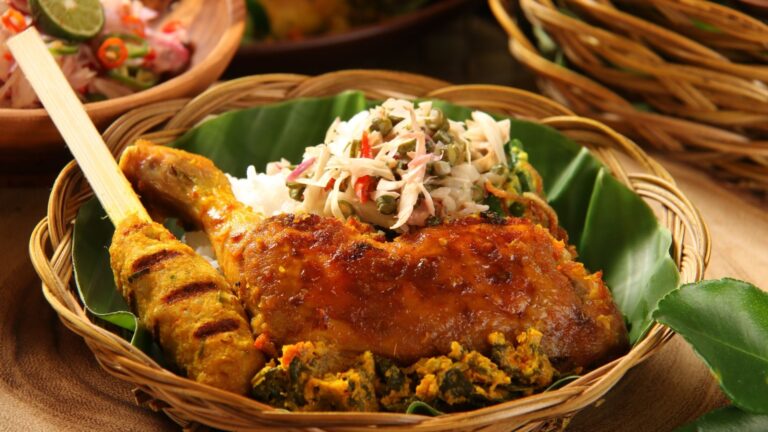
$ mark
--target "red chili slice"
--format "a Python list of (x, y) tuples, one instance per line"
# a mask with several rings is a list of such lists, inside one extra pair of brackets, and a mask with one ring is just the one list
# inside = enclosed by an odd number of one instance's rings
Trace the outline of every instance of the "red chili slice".
[(5, 27), (13, 33), (18, 33), (24, 30), (27, 26), (27, 24), (23, 14), (14, 8), (10, 7), (6, 12), (4, 12), (0, 18), (0, 20)]
[(128, 50), (123, 40), (117, 37), (108, 37), (99, 47), (97, 56), (103, 66), (109, 69), (113, 69), (121, 66), (128, 59)]

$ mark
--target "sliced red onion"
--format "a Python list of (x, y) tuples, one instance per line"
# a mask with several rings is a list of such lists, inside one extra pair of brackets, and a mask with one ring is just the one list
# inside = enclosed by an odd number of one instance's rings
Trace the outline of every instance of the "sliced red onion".
[(287, 176), (286, 181), (289, 182), (295, 181), (298, 177), (310, 168), (316, 160), (315, 156), (307, 159), (300, 164)]

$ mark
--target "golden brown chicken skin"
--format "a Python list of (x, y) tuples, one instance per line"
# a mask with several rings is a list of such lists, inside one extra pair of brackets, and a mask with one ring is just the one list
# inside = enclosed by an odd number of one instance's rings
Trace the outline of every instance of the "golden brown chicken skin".
[(241, 304), (224, 279), (213, 267), (189, 247), (179, 241), (162, 225), (145, 222), (134, 216), (123, 221), (116, 229), (110, 249), (111, 262), (118, 288), (146, 327), (158, 341), (168, 357), (196, 381), (241, 394), (246, 394), (251, 377), (264, 365), (263, 355), (253, 347), (254, 341)]
[(545, 352), (560, 371), (591, 366), (620, 354), (627, 347), (626, 328), (599, 273), (591, 274), (573, 260), (564, 243), (552, 237), (549, 231), (524, 219), (469, 217), (434, 227), (422, 228), (388, 242), (367, 225), (307, 214), (260, 218), (234, 199), (226, 178), (208, 159), (177, 150), (143, 144), (127, 149), (120, 164), (139, 192), (151, 202), (173, 209), (189, 222), (203, 227), (210, 237), (227, 278), (239, 287), (238, 292), (252, 318), (253, 331), (267, 335), (279, 345), (309, 340), (330, 342), (343, 350), (359, 352), (367, 350), (405, 363), (447, 352), (451, 341), (457, 341), (470, 349), (487, 350), (487, 336), (495, 330), (512, 337), (533, 327), (543, 333), (542, 344)]

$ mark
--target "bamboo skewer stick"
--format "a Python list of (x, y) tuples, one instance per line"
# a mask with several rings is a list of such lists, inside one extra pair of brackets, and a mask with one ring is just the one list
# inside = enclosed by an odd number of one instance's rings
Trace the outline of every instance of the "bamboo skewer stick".
[(52, 119), (112, 222), (116, 225), (134, 213), (144, 221), (151, 221), (150, 217), (121, 171), (96, 128), (57, 64), (33, 26), (6, 42), (8, 47)]

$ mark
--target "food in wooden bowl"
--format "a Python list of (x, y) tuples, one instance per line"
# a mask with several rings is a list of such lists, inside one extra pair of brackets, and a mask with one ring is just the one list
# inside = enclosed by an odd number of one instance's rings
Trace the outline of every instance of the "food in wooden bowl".
[[(557, 224), (540, 222), (538, 225), (525, 218), (447, 216), (462, 220), (421, 228), (415, 216), (408, 232), (391, 241), (385, 237), (398, 233), (361, 232), (363, 222), (341, 222), (332, 216), (308, 216), (306, 223), (286, 216), (254, 216), (243, 204), (226, 199), (229, 180), (223, 180), (211, 163), (201, 157), (153, 146), (139, 146), (127, 151), (123, 164), (149, 202), (175, 204), (175, 211), (229, 202), (224, 213), (240, 217), (240, 224), (223, 217), (221, 221), (224, 229), (251, 226), (257, 231), (243, 230), (242, 243), (251, 245), (248, 253), (268, 258), (264, 260), (226, 261), (237, 254), (216, 254), (230, 280), (242, 282), (234, 291), (254, 293), (252, 328), (275, 331), (274, 337), (256, 337), (256, 347), (267, 357), (279, 357), (288, 364), (273, 363), (254, 382), (256, 396), (274, 406), (216, 389), (170, 373), (145, 353), (154, 353), (147, 331), (129, 314), (129, 308), (113, 285), (113, 277), (105, 247), (114, 233), (95, 201), (84, 203), (74, 166), (66, 169), (53, 192), (55, 209), (51, 227), (56, 231), (62, 219), (58, 215), (73, 215), (79, 209), (74, 234), (75, 276), (84, 306), (76, 300), (78, 295), (57, 281), (72, 269), (35, 255), (48, 297), (68, 325), (89, 339), (90, 345), (107, 370), (140, 385), (142, 391), (171, 405), (169, 412), (178, 422), (197, 421), (226, 430), (276, 426), (302, 428), (370, 427), (370, 425), (402, 430), (474, 430), (496, 424), (510, 430), (527, 425), (531, 431), (545, 422), (579, 410), (609, 389), (631, 367), (653, 352), (669, 336), (669, 331), (651, 323), (650, 306), (677, 284), (676, 263), (681, 269), (684, 282), (700, 278), (707, 250), (707, 239), (694, 210), (685, 210), (687, 203), (668, 181), (663, 170), (653, 163), (635, 145), (595, 122), (568, 116), (568, 111), (548, 100), (524, 92), (487, 86), (446, 87), (444, 84), (411, 75), (356, 71), (309, 78), (295, 76), (259, 76), (220, 85), (182, 108), (164, 129), (149, 133), (146, 110), (124, 118), (104, 135), (117, 149), (133, 144), (139, 135), (160, 143), (175, 142), (176, 147), (210, 158), (221, 170), (252, 183), (257, 174), (247, 168), (266, 169), (267, 163), (284, 157), (292, 166), (272, 172), (273, 176), (262, 175), (269, 187), (260, 190), (283, 194), (279, 202), (302, 205), (315, 186), (326, 200), (336, 201), (348, 214), (374, 204), (376, 213), (390, 213), (387, 200), (376, 203), (379, 184), (385, 185), (385, 170), (379, 174), (360, 171), (359, 176), (370, 176), (370, 182), (346, 182), (339, 177), (327, 192), (328, 182), (306, 182), (320, 171), (320, 177), (328, 173), (302, 157), (309, 146), (325, 143), (328, 126), (337, 116), (346, 121), (386, 100), (387, 96), (428, 97), (433, 107), (441, 109), (445, 117), (459, 123), (471, 119), (473, 110), (459, 105), (473, 105), (475, 109), (499, 113), (494, 123), (509, 121), (509, 143), (503, 157), (514, 151), (513, 139), (518, 139), (530, 163), (540, 173), (548, 205), (535, 205), (533, 195), (523, 195), (525, 202), (506, 203), (508, 211), (522, 212), (525, 217), (551, 222), (548, 204), (557, 212)], [(492, 290), (483, 291), (489, 298), (476, 298), (469, 291), (446, 297), (438, 289), (429, 299), (418, 296), (421, 286), (433, 289), (443, 276), (461, 279), (486, 272), (503, 277), (506, 266), (493, 267), (494, 256), (502, 261), (511, 248), (530, 245), (528, 262), (539, 266), (552, 259), (562, 265), (548, 277), (562, 278), (556, 275), (576, 271), (580, 265), (571, 260), (558, 261), (569, 248), (558, 241), (548, 228), (563, 226), (587, 269), (604, 270), (603, 278), (627, 324), (632, 345), (621, 357), (580, 377), (563, 377), (577, 381), (559, 390), (562, 381), (550, 388), (533, 379), (534, 384), (504, 395), (506, 373), (493, 375), (499, 381), (491, 394), (491, 384), (465, 385), (467, 376), (461, 373), (473, 365), (485, 364), (490, 371), (496, 363), (491, 345), (530, 361), (517, 364), (540, 365), (539, 373), (555, 372), (546, 367), (545, 355), (552, 366), (567, 360), (549, 351), (546, 325), (551, 322), (540, 318), (542, 326), (531, 332), (524, 313), (518, 321), (513, 310), (507, 318), (496, 321), (508, 324), (517, 323), (500, 330), (505, 335), (504, 342), (495, 335), (489, 340), (455, 337), (444, 324), (472, 318), (471, 314), (452, 313), (453, 306), (462, 306), (458, 299), (469, 300), (468, 310), (498, 311), (505, 303), (495, 304)], [(371, 337), (359, 338), (366, 327), (351, 327), (351, 331), (330, 332), (330, 325), (341, 328), (343, 313), (388, 311), (384, 294), (356, 303), (356, 294), (366, 294), (347, 288), (368, 285), (375, 294), (375, 288), (390, 284), (396, 294), (393, 299), (403, 302), (397, 313), (389, 313), (391, 322), (403, 317), (404, 324), (412, 323), (402, 341), (416, 347), (410, 353), (394, 354), (394, 346), (387, 356), (392, 364), (383, 363), (381, 352), (375, 355), (388, 337), (386, 332), (372, 330)], [(447, 412), (484, 406), (483, 409), (434, 417), (399, 413), (287, 413), (274, 407), (328, 410), (359, 406), (349, 383), (364, 384), (367, 376), (405, 376), (409, 381), (402, 394), (393, 387), (387, 395), (362, 407), (424, 413), (424, 409), (442, 408)], [(467, 273), (451, 268), (415, 284), (407, 270), (402, 287), (396, 283), (400, 279), (383, 271), (381, 280), (362, 279), (359, 281), (344, 275), (363, 272), (370, 274), (391, 260), (394, 269), (400, 261), (414, 276), (430, 274), (430, 258), (422, 253), (441, 250), (440, 238), (481, 230), (489, 235), (447, 242), (446, 248), (455, 248), (456, 255), (471, 254)], [(477, 171), (486, 174), (491, 186), (477, 191), (493, 201), (489, 192), (498, 189), (497, 211), (504, 211), (504, 200), (518, 192), (510, 173), (521, 186), (523, 178), (534, 196), (538, 184), (530, 169), (524, 169), (524, 157), (508, 165), (507, 177), (493, 166)], [(201, 169), (207, 174), (197, 191), (217, 191), (217, 198), (206, 203), (184, 197), (183, 187), (173, 201), (158, 192), (173, 194), (174, 188), (153, 185), (184, 185), (183, 177), (195, 183), (195, 172), (187, 169)], [(312, 221), (322, 221), (319, 232), (328, 232), (327, 244), (344, 250), (346, 234), (365, 246), (329, 260), (322, 260), (327, 251), (321, 247), (312, 250)], [(664, 207), (675, 229), (672, 238), (633, 190), (638, 191)], [(554, 316), (568, 316), (570, 311), (583, 311), (576, 320), (588, 326), (595, 316), (588, 312), (591, 303), (558, 302), (563, 308), (551, 312)], [(318, 284), (316, 287), (301, 280), (302, 275), (312, 278), (311, 270), (302, 273), (299, 267), (322, 261), (328, 265), (318, 267), (316, 275), (322, 279), (338, 274), (338, 284)], [(48, 237), (47, 220), (34, 235), (33, 251), (53, 237), (60, 253), (69, 253), (72, 242), (58, 243), (59, 233)], [(561, 293), (606, 293), (598, 278), (584, 284), (563, 283)], [(520, 234), (547, 240), (527, 243), (525, 241), (507, 242), (498, 248), (482, 249), (519, 228)], [(631, 156), (647, 174), (627, 176), (615, 151)], [(361, 342), (353, 359), (335, 353), (332, 345), (345, 339)], [(303, 401), (297, 397), (304, 392), (284, 388), (285, 367), (291, 380), (291, 364), (299, 387), (312, 390)], [(134, 346), (119, 336), (96, 326), (102, 319), (125, 329)], [(409, 343), (436, 329), (447, 330), (433, 340), (442, 346)], [(216, 236), (213, 246), (218, 249), (230, 249), (235, 231)], [(562, 346), (595, 349), (596, 358), (611, 359), (610, 349), (565, 343)], [(465, 327), (470, 335), (491, 336), (494, 325)], [(539, 118), (558, 130), (525, 120), (506, 119), (504, 114)], [(557, 130), (589, 145), (606, 165)], [(220, 114), (218, 117), (196, 127), (210, 113), (222, 113), (246, 105), (254, 108)], [(268, 280), (254, 280), (259, 275), (273, 276), (273, 283), (298, 278), (297, 283), (270, 285)], [(288, 187), (284, 179), (293, 172), (298, 184), (308, 183), (300, 194), (301, 186)], [(174, 170), (162, 163), (153, 163), (154, 156), (178, 161)], [(440, 177), (446, 167), (433, 162), (429, 177)], [(434, 143), (437, 150), (445, 150), (451, 171), (464, 162), (454, 159), (452, 166), (447, 145), (444, 149)], [(265, 285), (262, 297), (242, 280)], [(336, 296), (319, 296), (324, 286), (339, 289)], [(340, 89), (363, 87), (366, 93), (353, 92), (334, 96)], [(195, 222), (197, 211), (183, 211), (185, 222)], [(418, 214), (426, 200), (424, 193), (409, 216)], [(269, 265), (271, 272), (253, 271), (254, 263)], [(306, 315), (328, 303), (327, 314)], [(437, 236), (434, 242), (422, 242), (426, 249), (415, 250), (420, 240)], [(274, 255), (287, 251), (282, 264), (274, 264)], [(94, 315), (87, 319), (83, 314), (69, 312), (88, 308)], [(275, 319), (295, 311), (301, 319)], [(469, 285), (490, 283), (490, 278), (467, 281)], [(367, 203), (357, 195), (370, 186)], [(284, 303), (279, 289), (293, 290)], [(414, 248), (398, 261), (395, 252)], [(446, 196), (441, 196), (442, 210), (450, 210)], [(160, 104), (152, 109), (165, 112), (172, 105)], [(450, 254), (434, 254), (447, 262), (455, 258)], [(546, 308), (528, 307), (531, 312), (545, 313)], [(593, 305), (604, 304), (605, 297), (598, 295)], [(480, 205), (475, 200), (458, 199), (457, 202)], [(391, 218), (377, 224), (390, 229)], [(135, 276), (137, 284), (152, 272)], [(386, 322), (385, 313), (371, 322)], [(421, 322), (419, 313), (435, 319)], [(408, 195), (404, 189), (384, 191)], [(506, 401), (533, 391), (545, 391)], [(291, 258), (291, 249), (304, 255)], [(371, 263), (370, 266), (353, 266), (355, 262)], [(373, 134), (363, 122), (360, 130)], [(499, 293), (513, 292), (510, 284)], [(481, 390), (493, 397), (480, 399)], [(285, 201), (285, 195), (304, 200)], [(259, 244), (275, 248), (259, 251)], [(412, 261), (406, 255), (428, 259)], [(438, 382), (447, 383), (442, 394)], [(307, 241), (289, 242), (282, 237)], [(327, 315), (329, 329), (322, 328)], [(504, 277), (495, 278), (505, 287)], [(380, 262), (367, 255), (376, 253)], [(216, 217), (213, 211), (202, 217)], [(323, 369), (335, 366), (327, 375)], [(373, 378), (373, 394), (376, 390), (376, 378)], [(552, 255), (541, 251), (561, 251)], [(471, 263), (489, 263), (488, 267)]]
[(192, 95), (202, 90), (219, 77), (236, 50), (243, 29), (244, 9), (239, 1), (211, 2), (192, 0), (152, 3), (159, 11), (147, 8), (141, 2), (117, 0), (69, 2), (77, 7), (77, 14), (55, 15), (60, 2), (52, 0), (36, 0), (28, 4), (24, 1), (15, 1), (3, 6), (3, 23), (0, 30), (0, 127), (5, 131), (0, 136), (0, 162), (39, 160), (41, 151), (64, 150), (57, 132), (45, 111), (39, 107), (34, 93), (25, 82), (4, 45), (3, 39), (32, 23), (55, 35), (48, 38), (50, 48), (57, 56), (70, 82), (85, 100), (94, 100), (85, 106), (96, 126), (102, 127), (125, 111), (147, 103)]
[(257, 40), (261, 41), (298, 40), (325, 35), (341, 33), (355, 28), (380, 22), (421, 8), (428, 4), (429, 0), (392, 1), (386, 0), (363, 1), (357, 0), (300, 0), (289, 2), (283, 2), (279, 0), (248, 0), (249, 24), (245, 37), (247, 42)]
[(353, 60), (359, 56), (369, 56), (371, 52), (397, 52), (397, 47), (436, 23), (440, 22), (469, 4), (472, 0), (446, 0), (434, 1), (410, 0), (402, 2), (385, 0), (368, 1), (352, 0), (303, 0), (292, 2), (249, 0), (247, 3), (250, 15), (244, 40), (227, 73), (230, 77), (271, 72), (276, 70), (312, 72), (316, 73), (339, 69), (339, 65), (358, 67)]

